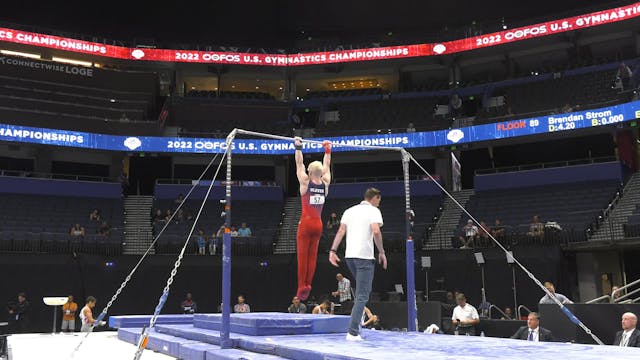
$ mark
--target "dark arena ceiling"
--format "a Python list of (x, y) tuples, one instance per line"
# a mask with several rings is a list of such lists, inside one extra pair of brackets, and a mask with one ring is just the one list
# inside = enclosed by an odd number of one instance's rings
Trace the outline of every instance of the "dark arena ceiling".
[(577, 14), (631, 2), (572, 0), (546, 0), (524, 1), (493, 0), (489, 1), (450, 0), (444, 1), (394, 0), (390, 1), (368, 0), (308, 0), (290, 1), (280, 0), (224, 1), (220, 0), (198, 1), (118, 1), (92, 2), (70, 1), (9, 1), (3, 3), (0, 21), (79, 33), (112, 39), (130, 41), (135, 38), (153, 39), (164, 42), (280, 48), (295, 48), (298, 41), (322, 38), (346, 43), (373, 40), (386, 37), (388, 42), (401, 42), (408, 39), (419, 41), (423, 34), (434, 36), (446, 29), (467, 27), (473, 23), (485, 26), (497, 26), (503, 21), (508, 25), (531, 21), (557, 14)]

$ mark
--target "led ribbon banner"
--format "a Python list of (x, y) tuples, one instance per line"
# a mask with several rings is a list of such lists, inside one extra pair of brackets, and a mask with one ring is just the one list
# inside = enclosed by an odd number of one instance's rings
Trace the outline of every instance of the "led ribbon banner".
[(422, 57), (455, 53), (540, 37), (602, 25), (620, 22), (640, 16), (640, 2), (629, 5), (558, 20), (545, 22), (468, 38), (440, 43), (432, 43), (412, 45), (307, 53), (285, 54), (245, 53), (240, 52), (129, 48), (29, 32), (5, 28), (0, 28), (0, 41), (15, 43), (120, 59), (171, 62), (177, 62), (274, 66), (295, 66), (380, 60), (400, 58)]
[[(333, 151), (360, 151), (364, 149), (349, 147), (349, 145), (368, 145), (412, 148), (446, 146), (470, 142), (487, 141), (514, 137), (580, 129), (614, 124), (640, 118), (640, 100), (628, 103), (602, 108), (563, 114), (524, 119), (452, 129), (424, 132), (355, 136), (332, 137), (326, 138), (336, 144)], [(136, 152), (189, 153), (207, 153), (224, 152), (226, 140), (209, 138), (180, 138), (137, 136), (122, 136), (10, 125), (0, 125), (0, 141), (17, 142), (113, 151)], [(273, 155), (292, 154), (294, 150), (293, 142), (277, 140), (261, 140), (235, 138), (233, 152), (237, 154), (252, 154)], [(320, 145), (305, 143), (304, 152), (319, 152), (323, 151)]]

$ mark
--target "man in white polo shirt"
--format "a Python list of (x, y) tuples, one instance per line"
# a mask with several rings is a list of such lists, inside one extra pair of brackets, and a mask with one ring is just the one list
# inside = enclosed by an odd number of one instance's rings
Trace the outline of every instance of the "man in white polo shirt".
[(479, 316), (477, 310), (471, 305), (466, 302), (466, 298), (464, 294), (460, 293), (456, 297), (456, 301), (458, 305), (454, 308), (452, 318), (452, 324), (458, 332), (459, 335), (475, 335), (475, 327), (479, 322)]
[(355, 301), (351, 313), (351, 320), (346, 340), (351, 341), (362, 341), (360, 334), (360, 325), (365, 306), (369, 299), (375, 267), (374, 242), (378, 250), (378, 261), (386, 270), (387, 262), (382, 241), (382, 235), (380, 228), (383, 224), (382, 214), (378, 208), (381, 200), (380, 191), (374, 188), (370, 188), (365, 191), (364, 201), (346, 210), (343, 215), (329, 254), (329, 260), (336, 268), (340, 259), (337, 254), (337, 249), (346, 233), (347, 237), (345, 255), (346, 263), (354, 277), (356, 283), (355, 292)]

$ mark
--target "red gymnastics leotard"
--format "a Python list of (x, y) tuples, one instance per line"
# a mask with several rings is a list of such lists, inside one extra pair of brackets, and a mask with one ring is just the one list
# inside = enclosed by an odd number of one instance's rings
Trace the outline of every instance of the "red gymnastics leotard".
[(321, 216), (327, 190), (324, 181), (320, 184), (315, 184), (310, 179), (306, 193), (301, 196), (302, 206), (302, 215), (298, 226), (297, 237), (298, 280), (298, 285), (297, 296), (303, 301), (307, 299), (311, 290), (311, 285), (315, 271), (318, 252), (318, 246), (323, 230), (323, 226)]

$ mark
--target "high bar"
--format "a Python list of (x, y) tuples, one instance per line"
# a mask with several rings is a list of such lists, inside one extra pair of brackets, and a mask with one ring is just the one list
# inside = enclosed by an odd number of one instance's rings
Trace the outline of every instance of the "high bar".
[[(231, 133), (241, 134), (254, 136), (259, 137), (264, 137), (279, 140), (294, 141), (294, 137), (289, 137), (258, 132), (251, 131), (240, 129), (234, 129)], [(370, 145), (347, 145), (335, 143), (331, 142), (331, 144), (340, 147), (351, 147), (368, 149), (377, 150), (387, 150), (402, 151), (405, 149), (401, 147), (390, 147)], [(302, 139), (302, 143), (303, 142), (318, 144), (322, 145), (324, 141)]]

